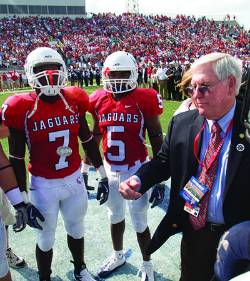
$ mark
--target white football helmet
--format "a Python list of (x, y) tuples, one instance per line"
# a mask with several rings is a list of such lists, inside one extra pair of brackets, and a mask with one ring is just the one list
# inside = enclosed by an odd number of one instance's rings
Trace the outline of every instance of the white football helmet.
[[(40, 92), (48, 96), (54, 96), (58, 94), (62, 88), (66, 85), (67, 81), (67, 75), (68, 77), (66, 66), (60, 54), (56, 51), (50, 48), (46, 47), (38, 47), (30, 53), (27, 57), (24, 68), (26, 73), (29, 85), (34, 89), (40, 89)], [(46, 65), (51, 65), (56, 64), (60, 66), (60, 70), (50, 70), (50, 69), (42, 71), (38, 73), (34, 73), (34, 68), (39, 66)], [(44, 77), (47, 84), (44, 85), (38, 80)], [(57, 76), (57, 79), (52, 79), (52, 75), (53, 77)], [(58, 81), (55, 83), (54, 81)]]
[[(105, 61), (103, 66), (102, 73), (103, 87), (107, 92), (111, 92), (117, 94), (129, 92), (137, 87), (138, 69), (135, 58), (131, 54), (124, 51), (117, 51), (108, 56)], [(111, 78), (109, 73), (115, 71), (130, 71), (130, 75), (127, 79), (121, 78)]]

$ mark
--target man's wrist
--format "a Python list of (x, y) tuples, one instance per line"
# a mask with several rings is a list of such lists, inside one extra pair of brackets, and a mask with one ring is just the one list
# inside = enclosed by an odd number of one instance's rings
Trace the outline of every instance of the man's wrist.
[(89, 169), (91, 166), (82, 161), (81, 168), (81, 173), (83, 174), (88, 173)]
[(15, 206), (19, 204), (24, 202), (24, 201), (18, 186), (16, 186), (9, 189), (9, 190), (5, 192), (5, 194), (8, 199), (13, 206)]
[(24, 203), (28, 204), (29, 203), (29, 199), (28, 194), (26, 191), (21, 191), (21, 193)]
[(130, 178), (132, 178), (136, 181), (141, 185), (141, 181), (139, 177), (136, 175), (134, 175)]
[(101, 178), (102, 179), (107, 178), (107, 175), (105, 169), (103, 165), (102, 165), (98, 167), (97, 170)]
[(26, 208), (27, 206), (27, 204), (23, 202), (20, 203), (12, 206), (16, 209), (16, 210), (20, 208)]

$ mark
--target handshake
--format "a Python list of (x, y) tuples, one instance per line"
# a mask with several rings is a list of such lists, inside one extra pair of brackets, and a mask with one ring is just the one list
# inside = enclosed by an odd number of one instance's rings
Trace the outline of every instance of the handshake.
[(20, 232), (21, 231), (25, 228), (27, 224), (31, 227), (36, 228), (42, 230), (42, 226), (39, 224), (39, 220), (43, 222), (45, 220), (43, 216), (40, 212), (35, 206), (30, 203), (24, 204), (26, 203), (21, 203), (15, 206), (14, 206), (16, 210), (16, 222), (13, 226), (13, 230), (16, 232)]

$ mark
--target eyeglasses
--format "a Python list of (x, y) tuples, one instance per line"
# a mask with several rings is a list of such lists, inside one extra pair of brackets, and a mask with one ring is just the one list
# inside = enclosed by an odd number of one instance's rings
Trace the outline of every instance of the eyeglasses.
[(201, 94), (205, 94), (206, 92), (210, 92), (210, 86), (206, 86), (204, 85), (202, 86), (194, 86), (196, 87), (190, 86), (185, 88), (184, 90), (187, 95), (191, 96), (193, 95), (195, 90), (198, 90)]
[(215, 83), (216, 84), (211, 85), (191, 86), (186, 87), (184, 90), (187, 95), (191, 96), (193, 95), (195, 90), (199, 91), (200, 93), (204, 95), (207, 92), (211, 92), (211, 88), (215, 86), (220, 82), (224, 80), (220, 80)]

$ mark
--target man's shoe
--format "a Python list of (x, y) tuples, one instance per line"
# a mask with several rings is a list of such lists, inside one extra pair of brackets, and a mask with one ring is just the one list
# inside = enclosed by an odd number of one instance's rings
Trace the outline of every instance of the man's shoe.
[(143, 261), (141, 269), (138, 272), (138, 276), (141, 272), (141, 281), (153, 281), (155, 280), (154, 276), (154, 272), (152, 264), (150, 261)]
[(91, 275), (88, 271), (86, 267), (79, 272), (79, 273), (75, 271), (74, 270), (74, 274), (75, 280), (80, 281), (95, 281)]
[(25, 260), (21, 257), (17, 256), (12, 250), (13, 249), (9, 248), (6, 251), (6, 255), (8, 263), (9, 266), (13, 268), (22, 268), (26, 266), (26, 264)]
[(113, 272), (119, 268), (126, 263), (126, 259), (124, 255), (125, 254), (118, 255), (118, 257), (115, 253), (110, 257), (109, 257), (99, 270), (98, 275), (101, 278), (105, 278)]

